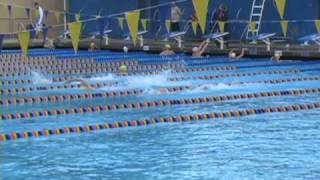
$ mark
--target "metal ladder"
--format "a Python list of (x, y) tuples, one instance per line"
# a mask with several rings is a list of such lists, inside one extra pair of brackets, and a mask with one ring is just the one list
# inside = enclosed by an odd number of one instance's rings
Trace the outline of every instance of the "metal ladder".
[[(258, 35), (261, 25), (261, 21), (262, 19), (265, 2), (267, 0), (253, 0), (253, 2), (250, 17), (249, 21), (247, 34), (246, 39), (249, 40), (253, 37), (257, 35)], [(253, 26), (255, 27), (252, 27)]]

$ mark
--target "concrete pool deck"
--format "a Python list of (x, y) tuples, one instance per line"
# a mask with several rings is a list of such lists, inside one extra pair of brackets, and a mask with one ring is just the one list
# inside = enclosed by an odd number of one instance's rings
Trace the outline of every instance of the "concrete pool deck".
[[(292, 60), (296, 59), (303, 60), (315, 60), (320, 59), (320, 46), (314, 44), (310, 45), (293, 44), (283, 43), (273, 43), (271, 46), (271, 50), (267, 52), (267, 46), (261, 42), (254, 44), (246, 42), (236, 41), (228, 41), (226, 45), (224, 50), (221, 50), (218, 43), (214, 42), (211, 42), (206, 51), (207, 54), (216, 56), (223, 55), (227, 55), (231, 49), (235, 49), (240, 52), (243, 47), (248, 49), (245, 56), (253, 58), (269, 57), (273, 55), (275, 51), (282, 51), (282, 59), (286, 60)], [(100, 39), (92, 39), (89, 38), (81, 40), (79, 47), (81, 49), (87, 49), (90, 43), (90, 42), (94, 42), (103, 49), (108, 49), (118, 51), (122, 51), (123, 46), (127, 46), (130, 51), (145, 51), (139, 45), (133, 46), (132, 42), (127, 40), (119, 39), (109, 39), (109, 45), (105, 45), (103, 40), (100, 44)], [(149, 48), (147, 52), (153, 53), (157, 53), (161, 52), (165, 44), (170, 44), (175, 52), (181, 53), (185, 53), (190, 54), (192, 51), (192, 47), (197, 46), (202, 42), (198, 41), (190, 41), (183, 43), (184, 47), (182, 49), (178, 48), (178, 44), (174, 41), (153, 40), (145, 39), (144, 42), (144, 46), (148, 46)], [(4, 40), (3, 49), (16, 49), (20, 48), (19, 44), (17, 39)], [(56, 48), (72, 48), (71, 40), (60, 39), (56, 39), (55, 42)], [(42, 48), (42, 40), (37, 39), (30, 42), (30, 48)]]

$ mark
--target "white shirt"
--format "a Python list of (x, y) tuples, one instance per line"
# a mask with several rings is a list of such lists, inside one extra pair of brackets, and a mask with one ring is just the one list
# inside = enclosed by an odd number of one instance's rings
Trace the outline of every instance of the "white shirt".
[(37, 24), (38, 26), (42, 26), (43, 25), (44, 13), (42, 7), (39, 6), (38, 10), (39, 14), (39, 18)]
[(180, 8), (176, 6), (172, 6), (174, 7), (171, 7), (171, 18), (172, 22), (179, 22), (181, 18), (181, 13), (182, 15)]

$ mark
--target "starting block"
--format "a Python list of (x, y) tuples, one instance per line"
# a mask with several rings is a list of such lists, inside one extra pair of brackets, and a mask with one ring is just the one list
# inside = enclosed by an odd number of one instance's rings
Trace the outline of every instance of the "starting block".
[(258, 41), (261, 41), (265, 43), (267, 46), (267, 51), (270, 51), (271, 49), (271, 42), (270, 38), (276, 35), (276, 33), (262, 33), (264, 34), (259, 34), (255, 36), (252, 39), (254, 44), (255, 43)]
[(173, 39), (175, 39), (178, 43), (178, 47), (181, 48), (182, 48), (182, 42), (183, 42), (182, 38), (186, 33), (186, 31), (182, 31), (184, 32), (173, 32), (168, 34), (168, 38)]
[(220, 44), (220, 49), (222, 49), (223, 51), (225, 42), (224, 37), (230, 34), (228, 33), (230, 32), (225, 32), (223, 33), (214, 33), (207, 35), (203, 36), (203, 38), (208, 39), (214, 40), (219, 42)]
[(140, 47), (143, 47), (144, 45), (144, 39), (143, 35), (147, 33), (149, 31), (141, 31), (139, 32), (138, 33), (138, 38), (140, 41)]
[[(108, 30), (104, 30), (103, 35), (104, 40), (105, 38), (105, 44), (108, 45), (109, 45), (109, 34), (113, 31), (109, 29)], [(94, 39), (99, 36), (100, 36), (100, 32), (94, 32), (91, 34), (91, 38)]]
[(318, 45), (319, 47), (319, 52), (320, 50), (320, 34), (310, 34), (312, 35), (305, 36), (299, 39), (298, 40), (298, 41), (302, 41), (303, 43), (303, 45), (309, 45), (309, 42), (312, 42)]

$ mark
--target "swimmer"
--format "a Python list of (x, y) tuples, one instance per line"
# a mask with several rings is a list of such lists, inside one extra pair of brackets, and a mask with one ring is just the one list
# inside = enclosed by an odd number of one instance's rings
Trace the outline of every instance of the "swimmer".
[(51, 50), (54, 50), (55, 48), (53, 40), (47, 40), (44, 45), (44, 48)]
[(93, 52), (97, 50), (97, 47), (93, 41), (92, 43), (91, 41), (90, 46), (88, 50), (89, 52)]
[(207, 39), (201, 43), (199, 47), (193, 47), (192, 50), (192, 57), (202, 57), (203, 54), (208, 46), (210, 42), (210, 39)]
[(129, 47), (125, 46), (123, 47), (123, 51), (126, 55), (127, 54), (129, 49), (127, 48)]
[(277, 62), (281, 62), (281, 55), (277, 53), (275, 55), (271, 57), (271, 60), (273, 60)]
[(128, 73), (128, 66), (126, 65), (122, 65), (119, 67), (119, 71), (121, 75), (127, 75)]
[(162, 56), (171, 56), (175, 54), (176, 53), (172, 50), (170, 45), (168, 44), (166, 44), (164, 50), (159, 54)]
[(165, 88), (160, 88), (159, 90), (159, 94), (165, 94), (169, 93), (169, 90)]
[(80, 88), (82, 88), (86, 90), (93, 90), (97, 89), (92, 86), (86, 81), (82, 79), (72, 79), (65, 82), (65, 84), (67, 84), (76, 83), (74, 82), (79, 83), (80, 83)]
[(236, 50), (234, 49), (232, 49), (229, 53), (229, 57), (230, 59), (234, 59), (234, 60), (243, 58), (244, 55), (246, 50), (248, 49), (243, 48), (241, 51), (240, 55), (237, 56), (236, 54)]

